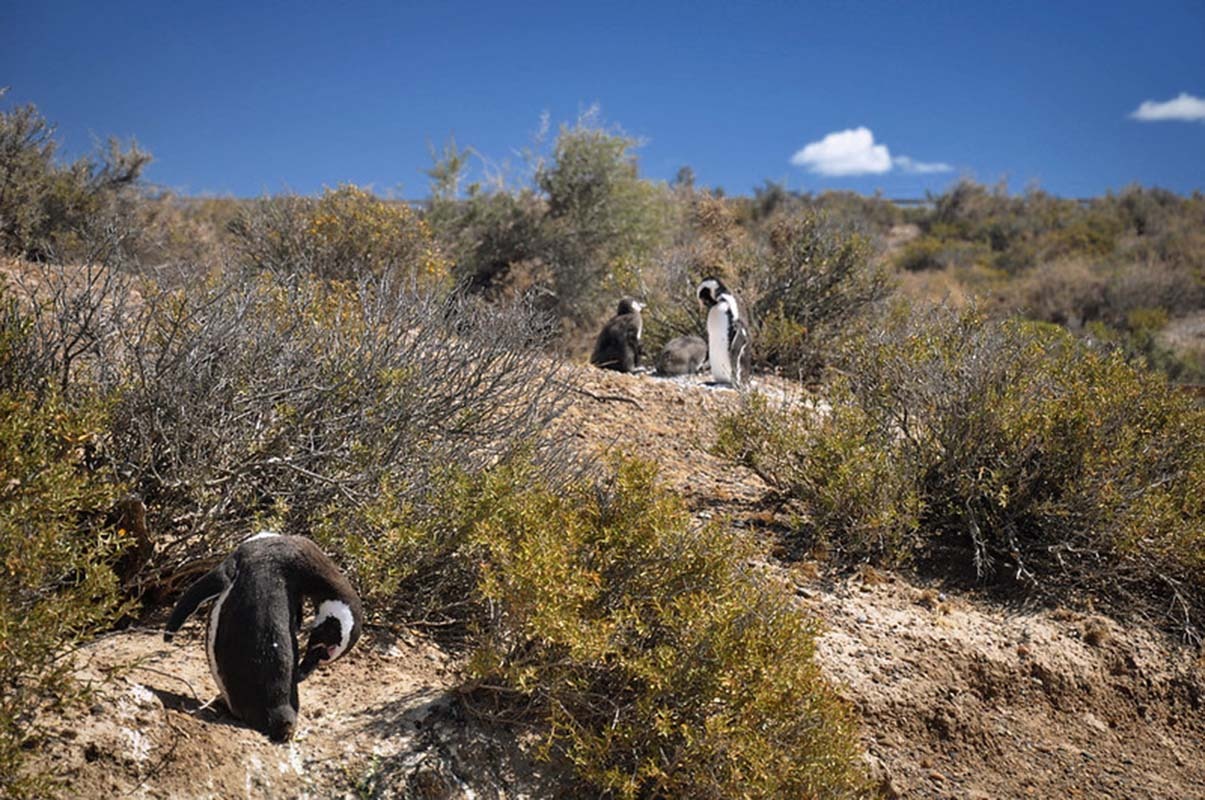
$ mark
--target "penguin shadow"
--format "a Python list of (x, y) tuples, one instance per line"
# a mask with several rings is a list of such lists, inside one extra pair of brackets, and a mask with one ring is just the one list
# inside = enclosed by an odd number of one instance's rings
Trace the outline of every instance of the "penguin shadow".
[(204, 704), (196, 696), (181, 694), (174, 691), (148, 686), (160, 701), (165, 709), (186, 714), (208, 724), (214, 724), (243, 729), (252, 730), (249, 725), (230, 714), (223, 701), (219, 696)]
[(456, 692), (429, 687), (424, 687), (410, 691), (378, 705), (361, 711), (364, 729), (383, 736), (396, 735), (400, 732), (417, 732), (436, 723), (453, 721), (461, 719)]

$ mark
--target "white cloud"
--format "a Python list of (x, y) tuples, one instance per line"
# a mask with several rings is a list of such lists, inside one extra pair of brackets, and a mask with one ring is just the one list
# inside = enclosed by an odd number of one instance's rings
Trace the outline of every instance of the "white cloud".
[(844, 176), (888, 173), (893, 169), (912, 174), (929, 174), (953, 171), (953, 166), (942, 162), (919, 162), (907, 156), (892, 157), (886, 144), (876, 144), (872, 131), (864, 126), (831, 133), (820, 140), (808, 144), (793, 155), (790, 160), (793, 165), (804, 167), (813, 173), (828, 176)]
[(904, 172), (914, 174), (931, 174), (949, 172), (953, 171), (955, 167), (943, 162), (923, 162), (917, 161), (907, 156), (899, 156), (892, 159), (893, 165)]
[(810, 143), (793, 155), (790, 160), (792, 164), (808, 168), (812, 172), (828, 176), (879, 174), (887, 172), (892, 168), (892, 161), (886, 145), (876, 145), (871, 131), (864, 127), (827, 134), (821, 141)]
[(1183, 92), (1177, 97), (1167, 101), (1159, 102), (1148, 100), (1141, 103), (1137, 110), (1130, 114), (1131, 118), (1142, 121), (1205, 121), (1205, 100)]

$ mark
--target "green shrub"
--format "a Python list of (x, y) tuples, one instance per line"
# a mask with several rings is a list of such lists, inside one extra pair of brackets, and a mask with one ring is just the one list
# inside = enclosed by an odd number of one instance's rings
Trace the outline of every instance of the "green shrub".
[[(786, 411), (773, 409), (762, 394), (749, 395), (742, 413), (722, 418), (717, 448), (758, 473), (768, 484), (798, 505), (791, 522), (805, 545), (816, 555), (834, 553), (847, 560), (869, 559), (889, 567), (905, 564), (915, 549), (923, 506), (916, 468), (903, 451), (904, 443), (889, 426), (880, 424), (866, 410), (853, 403), (836, 403), (830, 411), (806, 404)], [(837, 394), (848, 387), (838, 383)]]
[(562, 126), (549, 152), (528, 152), (529, 181), (510, 186), (499, 176), (490, 187), (475, 182), (460, 196), (471, 150), (461, 150), (451, 141), (428, 173), (432, 179), (429, 215), (441, 241), (446, 243), (455, 260), (457, 278), (493, 295), (534, 297), (564, 325), (571, 347), (584, 347), (596, 334), (595, 324), (612, 313), (617, 298), (625, 294), (642, 294), (646, 262), (669, 240), (672, 206), (669, 188), (640, 177), (635, 151), (640, 142), (602, 124), (594, 107), (581, 115), (575, 124)]
[(64, 650), (88, 639), (114, 618), (119, 607), (117, 582), (107, 563), (121, 533), (106, 530), (100, 522), (115, 498), (115, 488), (92, 475), (84, 465), (86, 445), (103, 431), (104, 421), (97, 409), (69, 410), (52, 395), (39, 397), (24, 391), (0, 390), (0, 568), (5, 573), (0, 595), (0, 795), (7, 797), (44, 797), (53, 791), (55, 777), (23, 769), (24, 758), (37, 743), (36, 716), (46, 708), (66, 705), (79, 697), (82, 689), (71, 682), (71, 663)]
[(355, 185), (346, 185), (326, 190), (319, 199), (289, 195), (263, 198), (241, 211), (231, 224), (234, 248), (243, 264), (255, 270), (270, 270), (280, 275), (305, 274), (327, 279), (352, 280), (365, 276), (385, 277), (402, 286), (424, 289), (446, 286), (450, 269), (426, 223), (404, 203), (384, 201)]
[[(69, 164), (60, 164), (55, 157), (58, 144), (54, 139), (54, 129), (32, 104), (0, 112), (0, 252), (38, 260), (73, 260), (114, 256), (122, 243), (114, 230), (129, 211), (122, 207), (151, 157), (133, 143), (125, 150), (116, 139), (109, 139), (107, 147), (94, 156), (82, 157)], [(0, 89), (0, 100), (7, 90)]]
[(626, 462), (601, 484), (583, 479), (552, 486), (531, 463), (517, 460), (476, 476), (448, 475), (426, 509), (384, 496), (365, 527), (329, 527), (330, 544), (344, 548), (359, 573), (361, 588), (395, 619), (431, 615), (428, 607), (414, 608), (416, 586), (421, 603), (441, 595), (448, 623), (459, 618), (473, 647), (469, 701), (478, 713), (537, 725), (542, 755), (570, 763), (593, 794), (621, 797), (853, 797), (864, 790), (852, 717), (823, 679), (814, 659), (816, 626), (795, 607), (791, 591), (749, 565), (756, 554), (749, 542), (714, 525), (696, 528), (679, 500), (657, 488), (652, 467)]
[(750, 292), (754, 300), (749, 313), (758, 327), (754, 354), (761, 362), (805, 378), (815, 377), (832, 356), (835, 342), (851, 322), (892, 290), (888, 271), (872, 261), (869, 243), (865, 238), (834, 229), (815, 213), (806, 213), (779, 220), (771, 231), (769, 254), (753, 276), (749, 276)]
[(545, 257), (552, 269), (561, 316), (579, 324), (593, 325), (599, 318), (601, 309), (610, 309), (615, 297), (637, 290), (642, 265), (666, 240), (669, 194), (666, 187), (640, 178), (634, 151), (639, 142), (618, 132), (608, 131), (598, 122), (596, 110), (590, 110), (572, 126), (561, 126), (550, 159), (538, 165), (534, 180), (547, 199), (548, 251)]
[(1085, 348), (1058, 328), (1014, 321), (991, 322), (972, 311), (911, 316), (903, 312), (857, 341), (830, 396), (832, 415), (751, 405), (752, 422), (730, 417), (721, 438), (723, 450), (736, 452), (803, 504), (803, 531), (827, 538), (852, 556), (894, 562), (954, 549), (984, 579), (1013, 583), (1038, 592), (1086, 592), (1122, 610), (1173, 610), (1177, 620), (1192, 637), (1205, 602), (1205, 432), (1205, 412), (1169, 388), (1163, 377), (1127, 366), (1120, 353), (1104, 354)]

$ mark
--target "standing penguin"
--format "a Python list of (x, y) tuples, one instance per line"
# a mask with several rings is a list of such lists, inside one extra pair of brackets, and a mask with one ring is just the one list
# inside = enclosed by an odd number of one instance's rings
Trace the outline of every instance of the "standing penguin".
[(641, 342), (643, 327), (641, 313), (645, 305), (629, 297), (625, 297), (619, 302), (616, 315), (609, 319), (599, 334), (590, 361), (597, 367), (629, 373), (639, 366), (641, 354)]
[(752, 353), (748, 328), (740, 316), (736, 299), (720, 280), (709, 278), (701, 282), (697, 291), (698, 298), (707, 309), (708, 353), (713, 381), (741, 387), (750, 374)]
[[(222, 563), (191, 585), (177, 603), (166, 626), (164, 637), (167, 642), (200, 604), (216, 597), (210, 616), (207, 637), (207, 652), (211, 673), (230, 711), (273, 740), (285, 741), (292, 737), (299, 706), (297, 685), (318, 666), (329, 663), (346, 653), (361, 635), (362, 609), (358, 595), (330, 558), (306, 537), (262, 533), (245, 540)], [(304, 657), (299, 656), (297, 634), (301, 628), (302, 600), (309, 599), (317, 608)]]

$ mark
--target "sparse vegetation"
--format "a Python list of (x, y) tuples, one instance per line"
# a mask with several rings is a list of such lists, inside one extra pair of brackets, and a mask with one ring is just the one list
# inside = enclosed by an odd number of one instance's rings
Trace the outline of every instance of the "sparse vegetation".
[(434, 498), (435, 511), (385, 495), (354, 535), (332, 534), (330, 541), (345, 548), (377, 606), (403, 618), (430, 615), (430, 599), (458, 618), (473, 650), (470, 707), (493, 718), (539, 726), (542, 754), (570, 763), (590, 792), (620, 797), (856, 797), (864, 790), (850, 714), (821, 676), (813, 657), (817, 626), (796, 608), (789, 589), (749, 564), (755, 553), (748, 541), (717, 526), (695, 527), (679, 501), (657, 487), (651, 466), (623, 462), (601, 483), (586, 478), (551, 486), (531, 464), (518, 459), (479, 475), (451, 472)]
[[(36, 260), (93, 260), (99, 256), (113, 257), (125, 238), (112, 229), (128, 219), (130, 204), (136, 199), (132, 194), (142, 171), (152, 157), (132, 142), (127, 148), (114, 138), (94, 156), (82, 157), (67, 165), (56, 160), (58, 144), (54, 138), (54, 127), (31, 104), (0, 111), (0, 252)], [(0, 88), (0, 101), (7, 89)]]
[(1197, 639), (1205, 597), (1201, 568), (1205, 560), (1205, 512), (1199, 488), (1205, 484), (1205, 413), (1158, 376), (1126, 365), (1121, 355), (1091, 351), (1057, 328), (1018, 321), (993, 322), (974, 312), (910, 314), (905, 311), (854, 341), (842, 376), (828, 389), (831, 415), (805, 409), (778, 411), (755, 399), (744, 414), (725, 419), (722, 449), (735, 453), (802, 506), (798, 534), (853, 558), (892, 564), (915, 560), (943, 563), (940, 553), (958, 553), (979, 578), (1063, 597), (1069, 592), (1089, 594), (1121, 611), (1167, 612), (1187, 637)]
[[(814, 657), (818, 630), (748, 538), (715, 522), (699, 526), (642, 462), (591, 463), (544, 431), (566, 401), (556, 349), (579, 353), (622, 293), (649, 300), (645, 349), (703, 328), (693, 289), (705, 275), (722, 276), (741, 299), (762, 368), (818, 384), (824, 401), (780, 409), (755, 393), (722, 425), (721, 448), (756, 470), (788, 501), (791, 542), (818, 558), (912, 568), (1116, 612), (1150, 614), (1198, 641), (1205, 593), (1205, 412), (1148, 367), (1188, 383), (1205, 377), (1205, 354), (1170, 345), (1162, 332), (1205, 306), (1205, 198), (1137, 188), (1083, 202), (962, 182), (918, 209), (846, 193), (803, 195), (769, 182), (748, 199), (699, 188), (688, 167), (670, 186), (640, 176), (636, 140), (588, 113), (529, 155), (524, 179), (465, 182), (475, 152), (450, 143), (431, 170), (432, 196), (423, 210), (347, 184), (310, 198), (285, 193), (252, 201), (178, 199), (140, 185), (148, 156), (134, 145), (60, 164), (51, 126), (30, 105), (0, 113), (0, 249), (11, 294), (0, 294), (0, 561), (9, 579), (0, 604), (0, 791), (17, 796), (45, 796), (50, 778), (22, 770), (36, 711), (74, 698), (64, 652), (115, 619), (124, 595), (159, 603), (258, 526), (316, 536), (352, 571), (376, 620), (423, 628), (470, 655), (467, 710), (538, 734), (541, 754), (574, 770), (583, 792), (619, 797), (850, 797), (865, 791), (851, 709), (820, 676)], [(130, 546), (105, 517), (128, 489), (145, 499), (155, 547), (117, 579), (112, 568)], [(896, 268), (907, 283), (957, 288), (961, 312), (885, 306)], [(1110, 625), (1097, 620), (1082, 633), (1090, 647), (1108, 649)]]
[(104, 515), (116, 497), (117, 487), (89, 469), (87, 453), (105, 429), (104, 408), (99, 404), (67, 406), (52, 387), (38, 393), (26, 340), (31, 332), (0, 291), (9, 312), (0, 321), (0, 435), (0, 564), (4, 573), (0, 603), (0, 796), (18, 798), (43, 798), (55, 789), (54, 777), (22, 766), (38, 736), (32, 725), (38, 713), (49, 707), (65, 708), (78, 699), (83, 689), (70, 681), (71, 663), (62, 657), (64, 649), (87, 640), (114, 619), (120, 605), (110, 559), (120, 548), (125, 531), (106, 528)]

